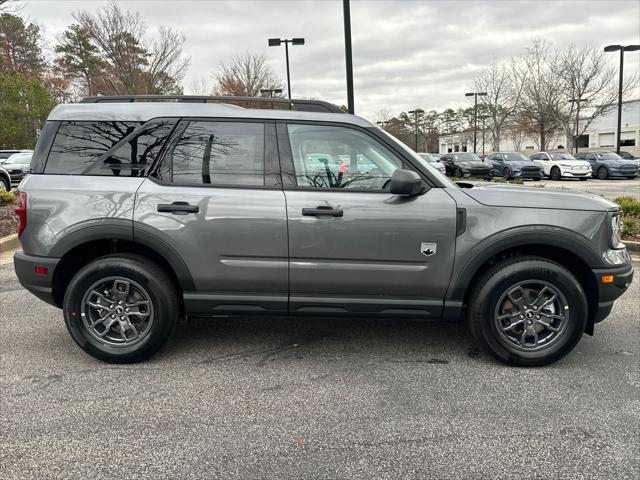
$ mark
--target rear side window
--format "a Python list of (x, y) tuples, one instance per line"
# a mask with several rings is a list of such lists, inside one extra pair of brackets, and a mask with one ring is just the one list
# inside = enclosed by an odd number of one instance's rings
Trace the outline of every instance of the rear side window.
[(92, 164), (83, 174), (92, 175), (123, 176), (143, 176), (151, 166), (171, 132), (176, 122), (175, 119), (152, 121), (128, 137), (117, 147), (103, 159)]
[(265, 186), (265, 136), (263, 123), (240, 122), (193, 121), (188, 123), (180, 137), (169, 149), (157, 174), (160, 180), (171, 183), (180, 184), (224, 186)]
[(95, 161), (128, 135), (141, 124), (137, 122), (118, 122), (67, 121), (69, 122), (61, 122), (51, 148), (47, 161), (44, 172), (48, 174), (82, 174)]

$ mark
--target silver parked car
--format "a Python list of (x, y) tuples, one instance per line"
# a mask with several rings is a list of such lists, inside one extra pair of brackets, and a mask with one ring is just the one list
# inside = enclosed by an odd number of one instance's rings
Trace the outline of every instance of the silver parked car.
[(144, 103), (126, 98), (57, 106), (49, 116), (32, 159), (31, 172), (19, 185), (20, 240), (23, 250), (15, 255), (15, 270), (22, 285), (38, 297), (63, 309), (65, 325), (76, 343), (89, 354), (108, 362), (133, 362), (146, 359), (165, 344), (180, 317), (251, 314), (407, 317), (422, 319), (466, 319), (478, 343), (502, 362), (524, 366), (544, 365), (562, 358), (611, 311), (614, 301), (629, 287), (634, 269), (620, 237), (620, 207), (594, 195), (511, 186), (457, 184), (430, 168), (409, 148), (368, 121), (315, 101), (287, 101), (286, 105), (316, 111), (264, 110), (190, 101)]
[(16, 185), (21, 181), (23, 177), (29, 173), (30, 166), (32, 155), (32, 151), (25, 151), (27, 152), (15, 153), (4, 160), (0, 161), (0, 165), (9, 173), (11, 184)]
[(434, 168), (444, 175), (446, 175), (446, 169), (443, 163), (440, 162), (440, 155), (436, 154), (428, 153), (418, 153), (418, 156), (424, 160), (429, 166)]

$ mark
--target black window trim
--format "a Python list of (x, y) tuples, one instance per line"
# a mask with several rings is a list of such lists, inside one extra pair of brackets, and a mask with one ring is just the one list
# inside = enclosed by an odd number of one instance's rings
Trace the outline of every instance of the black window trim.
[[(159, 185), (173, 187), (210, 188), (261, 190), (282, 190), (282, 184), (280, 166), (276, 141), (275, 121), (270, 119), (250, 118), (218, 117), (180, 117), (168, 139), (165, 143), (161, 152), (157, 157), (153, 165), (149, 170), (148, 179)], [(157, 172), (172, 148), (179, 140), (186, 129), (190, 122), (259, 123), (264, 125), (264, 173), (265, 185), (210, 184), (180, 183), (162, 180), (157, 176)]]
[(377, 134), (374, 128), (366, 128), (355, 125), (338, 122), (331, 122), (296, 120), (277, 120), (276, 124), (277, 140), (279, 152), (283, 190), (288, 191), (338, 192), (379, 194), (390, 195), (389, 191), (382, 190), (362, 189), (325, 188), (298, 186), (293, 157), (288, 131), (288, 125), (310, 125), (329, 126), (347, 128), (357, 131), (366, 135), (381, 144), (407, 165), (423, 179), (429, 188), (437, 186), (427, 174), (414, 160), (409, 158), (402, 149), (388, 142), (386, 138)]

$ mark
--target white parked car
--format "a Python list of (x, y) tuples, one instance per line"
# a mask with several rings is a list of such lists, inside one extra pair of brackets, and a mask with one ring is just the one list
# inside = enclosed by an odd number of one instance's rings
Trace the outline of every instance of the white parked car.
[(440, 162), (440, 156), (436, 154), (428, 153), (418, 153), (418, 156), (424, 160), (425, 160), (428, 165), (434, 168), (443, 174), (446, 174), (446, 170), (444, 164)]
[(571, 178), (580, 178), (580, 180), (586, 180), (591, 177), (592, 172), (590, 163), (583, 160), (579, 160), (569, 153), (563, 152), (539, 152), (529, 156), (530, 159), (543, 168), (543, 174), (552, 180), (559, 180), (564, 177)]

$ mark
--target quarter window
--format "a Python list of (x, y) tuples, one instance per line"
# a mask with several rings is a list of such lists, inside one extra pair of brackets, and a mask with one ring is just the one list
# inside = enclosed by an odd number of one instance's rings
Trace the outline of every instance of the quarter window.
[(367, 135), (354, 129), (342, 127), (318, 125), (297, 125), (291, 124), (287, 126), (292, 153), (296, 179), (298, 187), (322, 189), (341, 189), (381, 191), (388, 188), (389, 181), (394, 171), (399, 168), (406, 168), (402, 161), (386, 148)]
[(50, 174), (82, 174), (95, 161), (131, 133), (141, 123), (137, 122), (118, 122), (67, 121), (60, 124), (49, 154), (44, 172)]
[(265, 137), (263, 123), (191, 121), (186, 127), (178, 140), (171, 148), (158, 173), (160, 180), (181, 184), (233, 186), (265, 186), (264, 147)]

